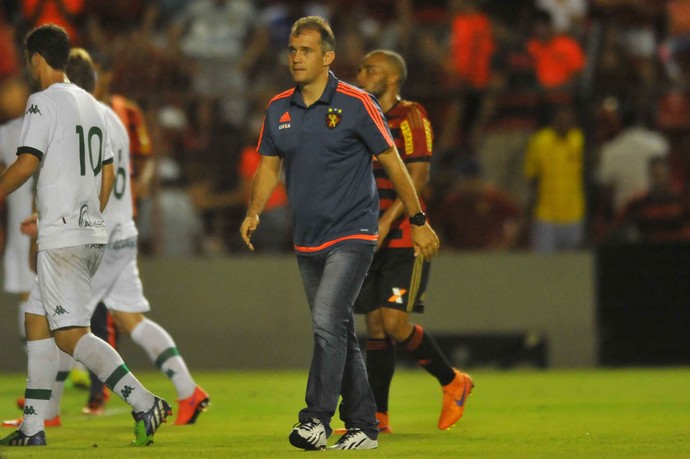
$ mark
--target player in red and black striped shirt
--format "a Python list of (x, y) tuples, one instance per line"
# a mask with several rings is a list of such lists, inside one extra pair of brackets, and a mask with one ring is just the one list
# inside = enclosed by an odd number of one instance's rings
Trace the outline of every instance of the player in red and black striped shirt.
[[(395, 347), (399, 346), (410, 352), (429, 373), (436, 377), (443, 388), (443, 405), (438, 427), (443, 430), (451, 427), (462, 415), (466, 398), (473, 386), (470, 376), (451, 367), (433, 339), (421, 326), (410, 321), (409, 313), (423, 310), (423, 298), (429, 274), (429, 264), (419, 253), (416, 257), (410, 233), (411, 221), (404, 217), (403, 207), (385, 170), (375, 160), (374, 171), (380, 202), (378, 250), (375, 255), (355, 305), (355, 312), (365, 313), (369, 338), (367, 343), (366, 364), (369, 381), (377, 404), (377, 414), (380, 432), (391, 432), (388, 417), (388, 395), (395, 364)], [(364, 57), (358, 69), (357, 82), (361, 88), (376, 96), (385, 115), (398, 151), (404, 162), (419, 194), (423, 191), (428, 181), (432, 151), (433, 134), (425, 109), (418, 103), (400, 99), (399, 92), (407, 74), (404, 60), (399, 54), (384, 50), (376, 50)]]

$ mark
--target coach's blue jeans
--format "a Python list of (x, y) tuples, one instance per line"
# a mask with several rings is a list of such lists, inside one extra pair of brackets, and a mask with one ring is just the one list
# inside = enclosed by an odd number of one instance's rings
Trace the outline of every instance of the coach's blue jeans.
[(357, 243), (350, 243), (338, 246), (325, 253), (314, 256), (297, 255), (298, 263), (311, 312), (314, 341), (313, 356), (306, 391), (306, 406), (299, 414), (299, 421), (304, 422), (315, 417), (321, 420), (329, 436), (332, 431), (330, 424), (341, 396), (340, 417), (348, 428), (361, 428), (372, 440), (378, 436), (377, 422), (375, 418), (376, 406), (368, 381), (366, 370), (355, 332), (353, 306), (373, 257), (374, 246)]

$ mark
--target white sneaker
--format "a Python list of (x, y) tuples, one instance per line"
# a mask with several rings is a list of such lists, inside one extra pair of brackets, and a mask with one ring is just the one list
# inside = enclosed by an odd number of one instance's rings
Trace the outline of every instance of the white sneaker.
[(316, 418), (312, 418), (311, 420), (301, 423), (297, 423), (293, 428), (289, 436), (289, 441), (294, 446), (306, 450), (318, 450), (325, 449), (327, 442), (327, 437), (325, 429), (320, 420)]
[(359, 450), (376, 449), (378, 446), (378, 441), (370, 438), (359, 428), (351, 428), (332, 446), (328, 447), (328, 449), (344, 450)]

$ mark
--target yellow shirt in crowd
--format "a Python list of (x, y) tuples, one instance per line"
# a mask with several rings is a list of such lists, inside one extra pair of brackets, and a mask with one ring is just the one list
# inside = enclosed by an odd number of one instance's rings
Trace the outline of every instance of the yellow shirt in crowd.
[(559, 136), (553, 128), (544, 128), (534, 134), (529, 142), (525, 164), (525, 175), (529, 180), (538, 179), (538, 187), (536, 199), (535, 218), (546, 222), (567, 224), (579, 221), (584, 217), (585, 205), (583, 177), (584, 138), (581, 129), (572, 129), (563, 137)]

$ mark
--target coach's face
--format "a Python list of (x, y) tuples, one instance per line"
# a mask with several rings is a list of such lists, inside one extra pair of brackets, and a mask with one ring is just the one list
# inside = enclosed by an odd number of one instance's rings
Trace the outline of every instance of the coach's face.
[(335, 54), (333, 51), (323, 52), (321, 46), (321, 37), (318, 31), (307, 29), (302, 31), (299, 35), (291, 35), (289, 39), (288, 54), (288, 64), (293, 80), (297, 83), (303, 86), (310, 84), (328, 72), (328, 69), (334, 58)]

